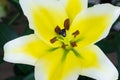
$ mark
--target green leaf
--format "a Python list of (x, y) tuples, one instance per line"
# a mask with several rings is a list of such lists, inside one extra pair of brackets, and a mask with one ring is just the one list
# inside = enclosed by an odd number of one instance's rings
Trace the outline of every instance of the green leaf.
[(32, 73), (28, 75), (22, 80), (35, 80), (34, 75), (34, 73)]
[(26, 76), (27, 75), (30, 73), (32, 73), (34, 71), (34, 67), (32, 66), (21, 64), (15, 64), (14, 69), (16, 75)]
[(9, 41), (13, 39), (18, 37), (17, 33), (13, 30), (15, 29), (11, 29), (13, 28), (7, 25), (8, 24), (2, 23), (0, 21), (0, 47), (3, 47), (4, 44)]

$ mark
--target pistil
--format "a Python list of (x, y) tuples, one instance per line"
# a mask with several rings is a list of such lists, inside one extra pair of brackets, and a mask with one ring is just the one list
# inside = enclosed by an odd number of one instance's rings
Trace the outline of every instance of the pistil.
[(64, 29), (60, 30), (59, 34), (63, 36), (64, 37), (66, 37), (66, 31), (67, 30)]

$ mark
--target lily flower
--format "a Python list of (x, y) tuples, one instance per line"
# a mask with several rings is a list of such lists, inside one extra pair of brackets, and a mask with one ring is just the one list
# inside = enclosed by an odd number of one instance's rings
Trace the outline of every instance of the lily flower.
[(35, 66), (35, 79), (38, 80), (77, 80), (80, 74), (81, 75), (86, 76), (99, 80), (117, 80), (118, 78), (118, 71), (110, 61), (105, 55), (99, 47), (95, 45), (95, 43), (106, 37), (108, 34), (112, 25), (119, 16), (120, 12), (120, 8), (112, 5), (110, 4), (100, 4), (87, 8), (88, 0), (20, 0), (20, 4), (22, 8), (24, 13), (28, 19), (30, 28), (34, 30), (34, 34), (27, 35), (16, 39), (9, 42), (5, 44), (4, 49), (5, 53), (4, 58), (5, 61), (16, 63), (20, 63), (27, 64)]

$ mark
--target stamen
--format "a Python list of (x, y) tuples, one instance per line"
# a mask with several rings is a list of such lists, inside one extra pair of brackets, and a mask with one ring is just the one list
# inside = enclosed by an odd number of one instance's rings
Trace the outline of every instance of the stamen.
[(63, 29), (58, 33), (64, 37), (66, 37), (66, 31), (67, 30)]
[(70, 19), (66, 19), (64, 22), (64, 29), (69, 30), (70, 24)]
[(73, 47), (77, 47), (77, 46), (76, 42), (71, 42), (71, 46)]
[(74, 35), (74, 37), (75, 37), (80, 34), (79, 30), (78, 30), (73, 33), (71, 34)]
[(66, 45), (67, 47), (68, 45), (63, 44), (61, 48), (66, 49)]
[(61, 30), (59, 26), (56, 26), (55, 31), (58, 35)]
[(55, 43), (57, 41), (57, 37), (55, 37), (50, 40), (51, 43)]

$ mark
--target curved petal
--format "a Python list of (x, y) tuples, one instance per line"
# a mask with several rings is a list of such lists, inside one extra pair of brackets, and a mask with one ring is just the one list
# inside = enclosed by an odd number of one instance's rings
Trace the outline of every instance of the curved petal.
[(114, 66), (105, 55), (98, 47), (94, 45), (89, 45), (91, 46), (88, 46), (84, 48), (80, 49), (81, 48), (75, 48), (76, 52), (78, 52), (80, 55), (80, 57), (76, 56), (78, 57), (74, 56), (73, 52), (74, 52), (74, 51), (70, 53), (68, 55), (65, 63), (67, 64), (66, 69), (65, 67), (66, 71), (68, 68), (68, 72), (69, 70), (73, 70), (77, 72), (76, 73), (81, 75), (90, 77), (97, 80), (117, 80), (118, 76), (118, 72)]
[(88, 0), (61, 0), (61, 1), (65, 7), (66, 10), (69, 18), (70, 18), (71, 21), (73, 21), (73, 20), (76, 16), (77, 14), (81, 12), (81, 11), (86, 9), (88, 5)]
[(84, 11), (77, 16), (73, 22), (70, 29), (70, 31), (71, 35), (74, 31), (79, 30), (80, 33), (79, 36), (76, 37), (76, 39), (79, 43), (79, 46), (83, 47), (90, 44), (95, 43), (100, 40), (106, 37), (108, 34), (112, 25), (118, 17), (120, 13), (120, 8), (109, 4), (97, 4), (99, 5), (95, 5), (94, 7), (89, 8), (85, 11)]
[(45, 42), (50, 44), (50, 39), (54, 38), (56, 35), (55, 30), (56, 26), (60, 26), (59, 27), (63, 28), (64, 22), (64, 21), (68, 18), (64, 8), (61, 3), (56, 0), (20, 0), (20, 3), (25, 15), (26, 15), (29, 21), (30, 28), (34, 29), (36, 35), (37, 34), (44, 42), (45, 40)]
[(49, 46), (48, 46), (44, 43), (37, 37), (35, 36), (37, 35), (31, 34), (33, 35), (29, 35), (18, 38), (9, 42), (5, 44), (4, 49), (5, 53), (4, 51), (4, 60), (10, 62), (16, 63), (20, 63), (34, 65), (34, 64), (36, 61), (37, 60), (38, 60), (40, 56), (42, 56), (48, 52), (47, 50), (50, 49)]
[(67, 74), (65, 68), (64, 70), (64, 65), (65, 65), (63, 61), (64, 60), (62, 60), (65, 55), (64, 54), (64, 50), (61, 48), (58, 49), (49, 54), (45, 56), (40, 58), (39, 61), (38, 60), (35, 66), (35, 79), (38, 80), (77, 80), (77, 79), (79, 75), (77, 75), (71, 72), (70, 74)]
[[(77, 48), (74, 50), (68, 51), (68, 52), (65, 56), (63, 50), (59, 49), (58, 49), (47, 55), (43, 57), (41, 57), (35, 65), (35, 76), (36, 80), (77, 80), (78, 76), (81, 75), (87, 76), (98, 80), (117, 80), (118, 76), (118, 73), (116, 69), (113, 65), (104, 54), (97, 46), (93, 45), (92, 45), (82, 49)], [(77, 50), (80, 56), (76, 56)]]

